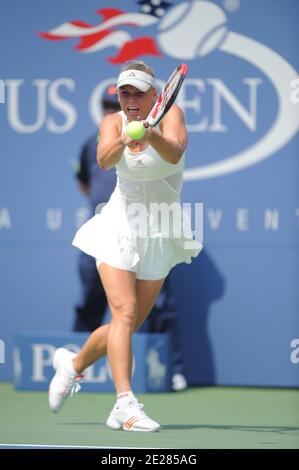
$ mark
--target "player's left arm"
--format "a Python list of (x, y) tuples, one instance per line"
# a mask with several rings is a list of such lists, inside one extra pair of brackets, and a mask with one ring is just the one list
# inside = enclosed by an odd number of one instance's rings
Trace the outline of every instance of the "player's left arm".
[(168, 162), (174, 164), (178, 163), (186, 147), (188, 138), (183, 111), (177, 105), (173, 105), (163, 119), (161, 125), (161, 133), (152, 128), (149, 133), (147, 141), (152, 145), (161, 157)]

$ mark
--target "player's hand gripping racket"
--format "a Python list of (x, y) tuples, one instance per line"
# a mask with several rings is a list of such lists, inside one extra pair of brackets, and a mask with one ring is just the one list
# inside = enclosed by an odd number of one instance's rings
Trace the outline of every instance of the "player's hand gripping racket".
[(187, 74), (188, 67), (185, 63), (181, 64), (174, 70), (156, 101), (154, 106), (145, 120), (143, 124), (145, 128), (152, 127), (156, 126), (163, 118), (170, 108), (174, 102), (178, 94), (182, 84)]

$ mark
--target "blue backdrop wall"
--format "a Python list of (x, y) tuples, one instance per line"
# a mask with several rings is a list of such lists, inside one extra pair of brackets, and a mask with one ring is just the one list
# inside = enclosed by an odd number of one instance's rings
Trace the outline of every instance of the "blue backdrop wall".
[(51, 2), (3, 0), (1, 4), (0, 31), (0, 283), (0, 338), (5, 344), (5, 362), (0, 364), (0, 380), (6, 380), (12, 377), (12, 340), (15, 332), (25, 330), (70, 330), (79, 288), (77, 269), (78, 252), (71, 245), (73, 235), (88, 213), (86, 202), (79, 192), (73, 177), (73, 169), (82, 143), (94, 130), (101, 117), (98, 105), (103, 88), (117, 77), (122, 62), (133, 57), (141, 58), (154, 67), (159, 78), (164, 81), (179, 62), (187, 62), (190, 72), (178, 99), (185, 112), (190, 135), (182, 200), (204, 203), (204, 251), (191, 266), (181, 265), (175, 269), (173, 278), (179, 310), (188, 381), (195, 384), (256, 385), (267, 386), (299, 386), (299, 256), (298, 252), (299, 216), (299, 136), (299, 32), (298, 28), (299, 4), (297, 0), (142, 1), (64, 0)]

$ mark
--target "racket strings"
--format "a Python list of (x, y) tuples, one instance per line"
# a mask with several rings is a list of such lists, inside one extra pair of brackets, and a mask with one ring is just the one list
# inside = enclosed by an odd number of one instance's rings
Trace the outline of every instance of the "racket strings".
[(166, 84), (145, 122), (145, 127), (152, 126), (152, 127), (156, 126), (168, 111), (174, 102), (183, 82), (187, 72), (187, 64), (181, 64), (172, 74)]
[(170, 80), (167, 84), (163, 92), (163, 103), (165, 104), (168, 102), (179, 82), (181, 77), (181, 74), (177, 72), (175, 74)]
[(177, 72), (175, 72), (175, 74), (171, 77), (169, 81), (166, 85), (162, 93), (160, 102), (156, 111), (156, 120), (164, 111), (164, 110), (169, 102), (171, 97), (179, 82), (181, 78), (181, 74)]

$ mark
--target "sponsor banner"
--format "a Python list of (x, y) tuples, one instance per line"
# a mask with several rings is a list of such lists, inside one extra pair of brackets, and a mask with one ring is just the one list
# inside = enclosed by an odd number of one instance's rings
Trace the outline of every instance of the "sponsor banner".
[[(41, 333), (24, 333), (16, 335), (13, 351), (14, 384), (17, 390), (47, 390), (50, 382), (55, 372), (52, 366), (53, 357), (57, 347), (64, 347), (74, 352), (78, 352), (89, 335), (78, 333), (69, 334), (65, 333)], [(167, 392), (171, 390), (172, 365), (169, 347), (169, 338), (167, 334), (154, 334), (138, 333), (133, 338), (133, 360), (132, 383), (135, 392)], [(84, 377), (81, 392), (115, 392), (110, 367), (107, 358), (102, 358), (84, 372)]]

